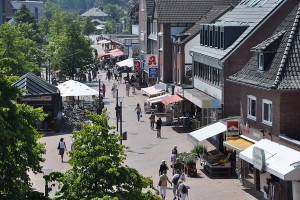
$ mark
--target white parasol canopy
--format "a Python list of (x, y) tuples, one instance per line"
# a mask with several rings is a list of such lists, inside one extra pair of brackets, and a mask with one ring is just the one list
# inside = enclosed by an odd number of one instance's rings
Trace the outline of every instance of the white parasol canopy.
[(120, 66), (121, 67), (128, 66), (126, 67), (132, 68), (134, 65), (133, 59), (131, 58), (127, 58), (129, 59), (126, 59), (122, 61), (116, 63), (116, 65)]
[(60, 90), (61, 96), (85, 96), (98, 95), (99, 93), (99, 91), (95, 90), (84, 84), (73, 80), (69, 80), (57, 86), (58, 89)]

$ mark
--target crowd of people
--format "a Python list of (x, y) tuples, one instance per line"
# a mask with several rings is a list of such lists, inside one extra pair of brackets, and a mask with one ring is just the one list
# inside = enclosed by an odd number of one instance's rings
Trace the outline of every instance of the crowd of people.
[(180, 200), (185, 200), (188, 195), (188, 191), (190, 188), (185, 183), (186, 180), (184, 170), (184, 164), (177, 158), (178, 154), (177, 147), (175, 144), (174, 148), (171, 153), (171, 157), (172, 179), (169, 179), (167, 172), (169, 169), (168, 165), (167, 165), (165, 160), (162, 160), (162, 162), (159, 168), (159, 176), (158, 189), (158, 193), (164, 200), (166, 197), (166, 192), (168, 187), (168, 183), (170, 184), (173, 190), (174, 200), (176, 199)]

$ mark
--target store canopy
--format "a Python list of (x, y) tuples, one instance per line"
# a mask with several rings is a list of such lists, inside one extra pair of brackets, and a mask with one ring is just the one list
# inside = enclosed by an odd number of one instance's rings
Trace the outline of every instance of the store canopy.
[(100, 58), (104, 56), (110, 56), (110, 54), (108, 53), (103, 52), (98, 54), (98, 58)]
[(103, 39), (105, 40), (101, 40), (96, 43), (98, 44), (107, 44), (112, 42), (107, 40)]
[(162, 103), (167, 106), (168, 105), (172, 103), (174, 103), (184, 100), (183, 98), (177, 95), (174, 95), (166, 97), (161, 100)]
[(124, 53), (120, 50), (112, 50), (114, 51), (110, 51), (109, 53), (111, 57), (115, 58), (123, 55)]
[(294, 181), (292, 180), (300, 181), (300, 152), (277, 143), (266, 139), (263, 139), (246, 149), (239, 154), (239, 157), (249, 163), (253, 164), (253, 147), (257, 147), (263, 151), (265, 155), (265, 160), (264, 158), (265, 166), (265, 171), (266, 171), (276, 176), (285, 181)]
[(120, 67), (125, 67), (126, 66), (130, 68), (134, 67), (134, 65), (133, 58), (129, 58), (127, 59), (126, 59), (122, 61), (116, 63), (116, 65), (118, 65)]
[(223, 141), (223, 145), (232, 149), (238, 152), (240, 152), (246, 149), (254, 144), (254, 143), (251, 142), (245, 139), (237, 137), (237, 138), (226, 139), (228, 140), (224, 142)]
[(209, 125), (206, 126), (202, 128), (192, 132), (188, 134), (188, 137), (194, 141), (200, 142), (214, 136), (223, 132), (227, 130), (227, 126), (224, 124), (220, 122), (216, 122), (216, 123)]
[(60, 90), (61, 96), (87, 96), (98, 95), (99, 93), (99, 91), (95, 90), (84, 84), (73, 80), (69, 80), (57, 86), (58, 89)]
[(164, 95), (159, 96), (147, 99), (148, 104), (151, 105), (154, 103), (162, 102), (161, 101), (162, 99), (167, 97), (171, 95), (168, 94), (164, 94)]

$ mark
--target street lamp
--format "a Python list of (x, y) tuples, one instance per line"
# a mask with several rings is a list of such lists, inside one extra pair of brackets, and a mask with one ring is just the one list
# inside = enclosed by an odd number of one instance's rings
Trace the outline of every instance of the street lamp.
[(44, 169), (43, 167), (42, 171), (44, 175), (43, 176), (44, 180), (45, 178), (45, 197), (48, 197), (49, 195), (49, 189), (48, 182), (50, 173), (54, 170), (52, 169)]
[(115, 106), (116, 114), (116, 129), (118, 132), (118, 123), (119, 119), (120, 109), (118, 105), (118, 94), (119, 84), (116, 84), (115, 89), (116, 87), (116, 108)]
[(101, 91), (101, 79), (102, 75), (99, 75), (99, 94), (98, 109), (98, 114), (101, 114), (102, 112), (103, 107), (104, 109), (104, 103), (102, 102)]
[(122, 128), (122, 103), (124, 99), (124, 97), (120, 97), (118, 98), (120, 102), (120, 138), (121, 136), (120, 141), (121, 146), (122, 144), (123, 137)]

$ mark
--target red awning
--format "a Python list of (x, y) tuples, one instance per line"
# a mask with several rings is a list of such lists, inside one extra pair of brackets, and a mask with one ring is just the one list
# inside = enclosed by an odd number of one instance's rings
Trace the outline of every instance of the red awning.
[(111, 57), (115, 58), (116, 57), (122, 56), (124, 53), (121, 51), (113, 51), (115, 52), (111, 52), (109, 53)]
[(98, 58), (100, 58), (104, 56), (109, 56), (111, 54), (107, 53), (103, 52), (104, 53), (99, 53), (98, 56)]
[(183, 98), (177, 95), (171, 95), (173, 96), (169, 96), (162, 99), (161, 101), (164, 105), (168, 105), (172, 103), (178, 102), (184, 100)]

